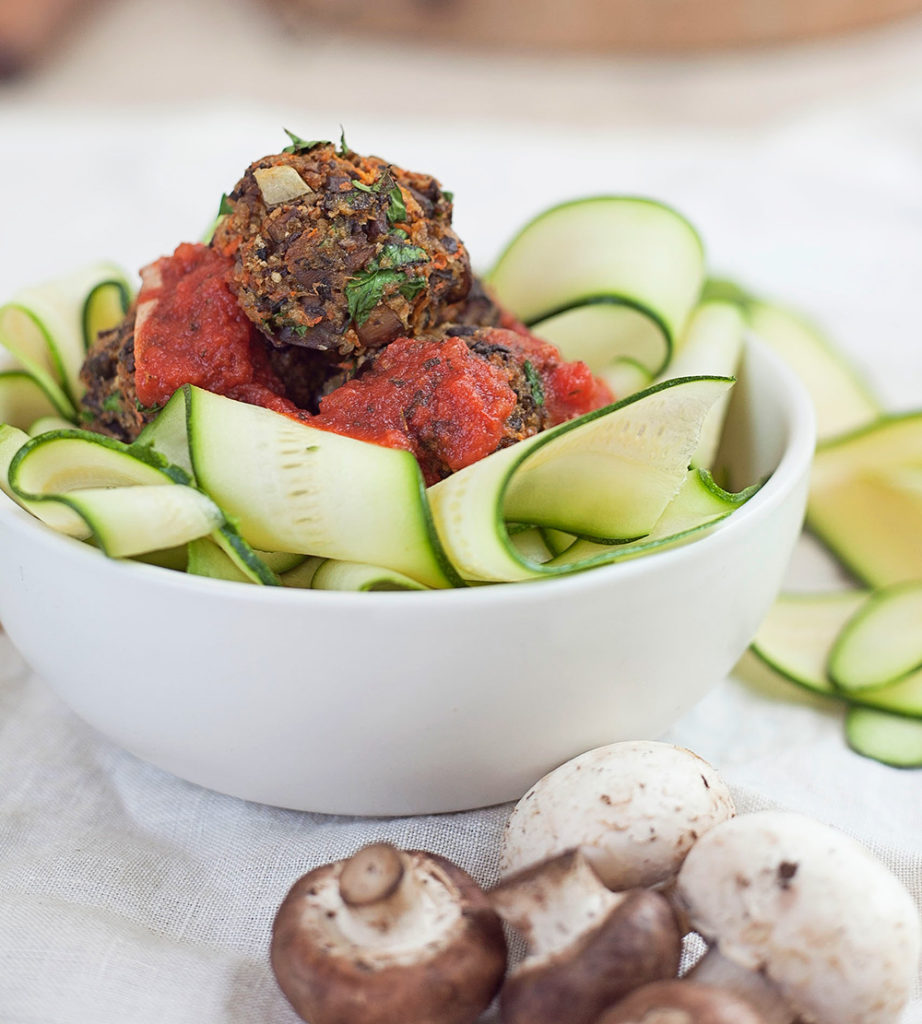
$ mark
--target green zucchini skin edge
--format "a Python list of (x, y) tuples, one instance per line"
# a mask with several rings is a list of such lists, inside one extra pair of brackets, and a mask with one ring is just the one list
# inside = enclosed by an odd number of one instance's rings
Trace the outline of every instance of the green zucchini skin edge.
[(80, 317), (85, 349), (88, 351), (96, 339), (97, 332), (92, 331), (90, 325), (90, 317), (94, 300), (99, 291), (105, 288), (116, 288), (120, 303), (122, 316), (127, 312), (133, 298), (132, 291), (127, 281), (123, 278), (112, 277), (95, 285), (87, 295), (82, 306)]
[(540, 336), (541, 325), (551, 318), (589, 306), (608, 305), (630, 308), (642, 314), (650, 320), (661, 334), (664, 348), (663, 358), (658, 365), (648, 368), (651, 375), (655, 377), (662, 373), (668, 366), (674, 353), (675, 340), (672, 332), (659, 314), (650, 307), (631, 298), (608, 294), (600, 294), (585, 297), (579, 300), (563, 304), (537, 317), (527, 319), (524, 324)]
[[(849, 748), (858, 754), (893, 768), (904, 770), (922, 768), (922, 721), (892, 713), (864, 707), (854, 707), (847, 710), (845, 722), (845, 737)], [(897, 733), (887, 749), (880, 745), (881, 731)], [(912, 742), (912, 753), (906, 754), (906, 733), (910, 734)], [(872, 733), (869, 737), (866, 732), (870, 727)]]
[(685, 224), (696, 241), (703, 261), (706, 260), (706, 249), (701, 235), (690, 221), (673, 206), (663, 201), (647, 196), (628, 194), (597, 194), (589, 196), (569, 199), (544, 209), (529, 220), (516, 232), (506, 244), (495, 261), (494, 267), (498, 266), (520, 239), (534, 224), (559, 211), (580, 205), (615, 200), (648, 205), (664, 211), (674, 216)]
[(503, 516), (503, 501), (514, 473), (531, 454), (556, 438), (576, 428), (599, 418), (613, 411), (624, 408), (660, 391), (682, 384), (698, 380), (708, 380), (734, 382), (734, 378), (706, 375), (695, 377), (680, 377), (660, 382), (626, 397), (620, 401), (559, 425), (538, 435), (536, 441), (509, 466), (504, 480), (500, 487), (494, 507), (494, 525), (498, 535), (512, 558), (520, 563), (522, 567), (538, 575), (547, 577), (579, 571), (609, 562), (625, 556), (627, 548), (616, 543), (612, 545), (611, 555), (599, 555), (583, 562), (572, 563), (565, 569), (551, 567), (525, 559), (511, 541)]
[[(816, 448), (815, 461), (821, 459), (824, 453), (829, 452), (882, 430), (918, 419), (920, 432), (922, 436), (922, 410), (910, 410), (905, 412), (883, 413), (874, 421), (837, 436), (818, 443)], [(857, 583), (874, 588), (881, 586), (880, 582), (869, 577), (863, 567), (852, 559), (847, 550), (833, 541), (825, 530), (817, 523), (815, 514), (811, 514), (811, 502), (808, 501), (805, 523), (806, 530), (817, 539), (835, 560)]]

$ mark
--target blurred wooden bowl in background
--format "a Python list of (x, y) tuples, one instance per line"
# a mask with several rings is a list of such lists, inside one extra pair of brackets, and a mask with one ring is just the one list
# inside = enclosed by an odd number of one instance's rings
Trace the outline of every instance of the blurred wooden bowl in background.
[(516, 47), (665, 52), (787, 42), (858, 29), (922, 11), (922, 0), (272, 0), (292, 26), (309, 29), (319, 24), (333, 25), (339, 29), (402, 38)]

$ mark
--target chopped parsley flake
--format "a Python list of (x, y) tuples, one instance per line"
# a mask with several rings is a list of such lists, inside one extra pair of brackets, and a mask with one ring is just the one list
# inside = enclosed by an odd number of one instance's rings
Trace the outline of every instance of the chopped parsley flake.
[(427, 262), (429, 257), (426, 251), (420, 247), (416, 246), (397, 243), (387, 243), (383, 247), (379, 255), (375, 261), (373, 269), (390, 269), (421, 264)]
[(401, 295), (410, 302), (425, 289), (427, 283), (425, 278), (421, 277), (414, 277), (406, 281), (399, 289)]
[(218, 217), (233, 213), (233, 205), (226, 193), (222, 193), (218, 213)]
[(442, 194), (449, 203), (453, 203), (454, 199), (454, 192), (447, 190), (442, 190)]
[(331, 144), (329, 140), (306, 140), (286, 129), (282, 129), (291, 140), (291, 145), (284, 147), (282, 153), (288, 153), (295, 154), (308, 151), (318, 146)]
[(356, 326), (360, 326), (366, 322), (374, 309), (380, 302), (386, 290), (405, 281), (404, 275), (400, 271), (392, 270), (365, 270), (347, 283), (345, 289), (349, 312)]
[(532, 393), (532, 396), (536, 406), (540, 407), (545, 405), (545, 395), (543, 385), (539, 375), (530, 361), (526, 360), (523, 365), (523, 371)]
[(405, 221), (407, 216), (407, 210), (400, 187), (395, 184), (388, 195), (389, 201), (389, 206), (387, 216), (388, 221), (392, 224)]
[(346, 284), (345, 291), (350, 315), (357, 326), (362, 326), (387, 292), (397, 291), (409, 301), (416, 297), (426, 286), (426, 277), (406, 277), (404, 269), (426, 263), (429, 257), (425, 250), (417, 246), (390, 242), (384, 245), (378, 256), (367, 264), (366, 268)]
[(344, 129), (342, 125), (340, 125), (341, 131), (339, 149), (339, 153), (342, 157), (346, 155), (351, 151), (346, 141)]
[(102, 404), (102, 409), (109, 412), (118, 412), (121, 407), (121, 396), (119, 392), (114, 392), (106, 397), (106, 398)]

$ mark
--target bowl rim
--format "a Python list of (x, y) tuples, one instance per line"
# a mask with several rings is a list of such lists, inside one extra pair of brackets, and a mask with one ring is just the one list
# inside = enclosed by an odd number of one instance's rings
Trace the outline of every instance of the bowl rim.
[(198, 593), (219, 601), (314, 606), (319, 605), (374, 609), (379, 615), (384, 607), (405, 611), (409, 603), (418, 611), (419, 604), (447, 606), (460, 602), (482, 603), (486, 607), (514, 600), (526, 602), (563, 598), (571, 590), (607, 586), (614, 577), (630, 582), (634, 577), (699, 559), (728, 542), (752, 519), (767, 514), (791, 492), (812, 461), (816, 440), (815, 416), (808, 390), (793, 370), (762, 341), (747, 331), (745, 346), (753, 348), (778, 376), (785, 432), (784, 446), (777, 465), (757, 492), (720, 524), (719, 528), (689, 543), (635, 558), (565, 575), (506, 584), (501, 583), (436, 590), (389, 592), (316, 590), (287, 587), (244, 586), (238, 582), (195, 576), (151, 564), (111, 558), (89, 544), (53, 530), (15, 503), (8, 495), (0, 491), (0, 535), (11, 531), (49, 549), (52, 554), (75, 561), (75, 567), (86, 566), (168, 590), (177, 588), (189, 595)]

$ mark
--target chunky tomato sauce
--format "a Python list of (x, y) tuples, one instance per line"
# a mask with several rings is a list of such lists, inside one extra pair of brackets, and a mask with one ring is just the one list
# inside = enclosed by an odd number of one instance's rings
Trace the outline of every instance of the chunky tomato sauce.
[(186, 383), (255, 404), (266, 405), (281, 411), (295, 410), (277, 407), (285, 404), (284, 387), (271, 371), (263, 344), (227, 285), (226, 278), (231, 261), (206, 246), (184, 243), (169, 257), (162, 258), (142, 272), (143, 283), (138, 296), (138, 315), (135, 336), (135, 383), (139, 402), (148, 406), (164, 404), (178, 387)]
[[(429, 484), (480, 459), (516, 439), (509, 426), (519, 399), (503, 366), (474, 354), (463, 337), (398, 339), (388, 344), (358, 378), (348, 381), (323, 398), (316, 416), (296, 406), (285, 397), (285, 387), (270, 367), (265, 340), (242, 311), (227, 283), (232, 259), (204, 245), (181, 244), (172, 256), (162, 258), (143, 271), (135, 336), (135, 377), (138, 400), (148, 406), (164, 404), (178, 387), (186, 383), (291, 416), (316, 427), (385, 446), (413, 452)], [(499, 347), (534, 377), (547, 426), (559, 423), (612, 402), (611, 391), (581, 363), (565, 363), (555, 347), (531, 335), (522, 325), (510, 318), (502, 328), (484, 329), (491, 346)]]
[(611, 403), (614, 398), (608, 386), (593, 375), (584, 362), (565, 362), (556, 347), (531, 334), (523, 325), (515, 321), (515, 327), (502, 331), (503, 343), (521, 359), (529, 361), (540, 377), (551, 426), (558, 424)]
[(438, 463), (454, 472), (492, 453), (501, 443), (506, 421), (516, 404), (516, 397), (500, 368), (473, 356), (464, 341), (458, 338), (439, 340), (402, 338), (390, 343), (377, 358), (371, 372), (336, 389), (321, 401), (319, 414), (310, 420), (311, 425), (390, 447), (404, 448), (415, 453), (428, 483), (439, 479)]

